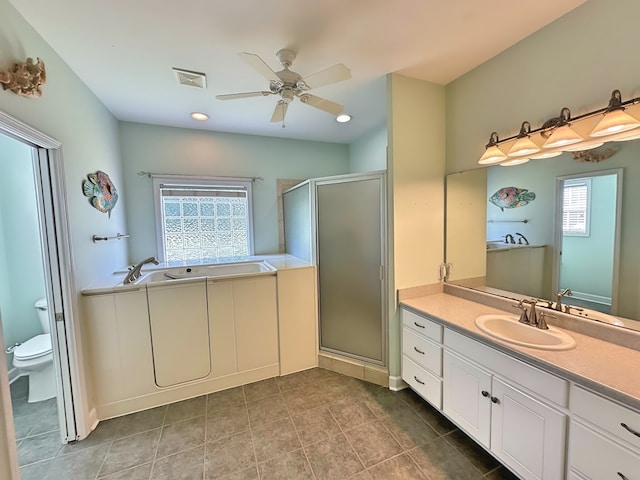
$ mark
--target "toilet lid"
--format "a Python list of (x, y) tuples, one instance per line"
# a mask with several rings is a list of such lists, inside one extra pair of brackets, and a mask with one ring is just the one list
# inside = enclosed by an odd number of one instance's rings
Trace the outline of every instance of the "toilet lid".
[(25, 360), (39, 357), (47, 354), (51, 352), (51, 338), (50, 334), (40, 334), (30, 339), (17, 347), (14, 351), (14, 358)]

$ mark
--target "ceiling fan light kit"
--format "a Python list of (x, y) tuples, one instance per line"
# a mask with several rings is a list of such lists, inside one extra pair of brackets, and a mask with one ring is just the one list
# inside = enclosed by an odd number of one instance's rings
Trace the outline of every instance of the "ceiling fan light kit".
[(269, 65), (257, 55), (244, 52), (239, 54), (242, 59), (269, 81), (269, 90), (218, 95), (215, 97), (220, 100), (227, 100), (260, 96), (278, 95), (280, 99), (276, 105), (271, 118), (271, 122), (283, 122), (289, 105), (297, 96), (301, 103), (314, 107), (335, 116), (343, 112), (344, 108), (341, 104), (308, 93), (309, 90), (350, 79), (351, 75), (350, 69), (340, 63), (314, 74), (304, 77), (289, 69), (296, 57), (295, 52), (287, 49), (278, 50), (276, 54), (283, 68), (280, 72), (273, 71)]

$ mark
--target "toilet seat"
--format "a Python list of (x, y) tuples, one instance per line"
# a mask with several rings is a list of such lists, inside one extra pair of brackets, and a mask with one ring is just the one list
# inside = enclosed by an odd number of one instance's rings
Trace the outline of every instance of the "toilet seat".
[(40, 334), (30, 339), (17, 347), (14, 351), (14, 360), (29, 360), (48, 355), (52, 352), (51, 339), (50, 334)]

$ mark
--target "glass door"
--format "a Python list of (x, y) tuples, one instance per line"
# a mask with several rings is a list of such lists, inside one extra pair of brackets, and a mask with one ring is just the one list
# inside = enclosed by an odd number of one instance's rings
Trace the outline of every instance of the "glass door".
[(317, 259), (319, 280), (320, 350), (338, 353), (383, 365), (386, 357), (386, 336), (384, 330), (384, 289), (385, 245), (384, 174), (374, 174), (327, 180), (317, 180), (316, 185), (317, 242)]

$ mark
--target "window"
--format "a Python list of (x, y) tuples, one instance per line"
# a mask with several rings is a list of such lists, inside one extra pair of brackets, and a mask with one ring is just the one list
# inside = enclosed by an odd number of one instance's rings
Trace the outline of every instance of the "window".
[(563, 235), (568, 236), (589, 236), (590, 220), (589, 216), (590, 208), (591, 180), (587, 178), (565, 180), (563, 190), (563, 202), (562, 219)]
[(252, 181), (248, 179), (232, 179), (176, 177), (154, 177), (154, 191), (156, 211), (158, 254), (161, 259), (168, 262), (197, 261), (204, 262), (220, 258), (253, 255), (251, 192)]

